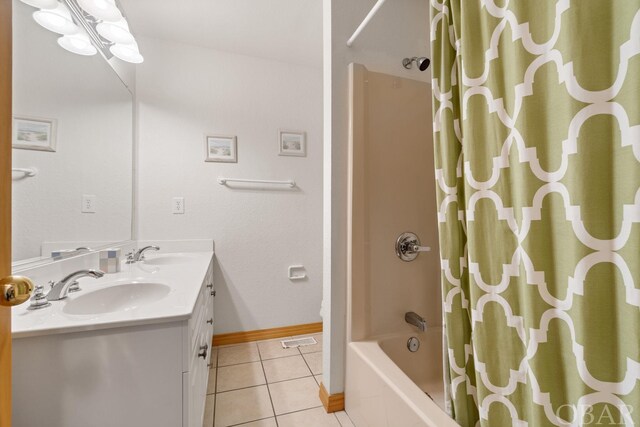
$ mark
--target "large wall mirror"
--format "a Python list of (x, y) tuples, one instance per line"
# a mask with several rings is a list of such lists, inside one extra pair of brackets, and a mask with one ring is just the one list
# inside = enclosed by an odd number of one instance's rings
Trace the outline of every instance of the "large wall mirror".
[(12, 259), (15, 266), (51, 260), (51, 252), (82, 247), (99, 248), (132, 239), (133, 174), (133, 110), (132, 95), (113, 69), (101, 55), (81, 56), (62, 49), (57, 42), (57, 36), (36, 24), (31, 16), (35, 9), (17, 0), (13, 0), (13, 167), (12, 180), (13, 188)]

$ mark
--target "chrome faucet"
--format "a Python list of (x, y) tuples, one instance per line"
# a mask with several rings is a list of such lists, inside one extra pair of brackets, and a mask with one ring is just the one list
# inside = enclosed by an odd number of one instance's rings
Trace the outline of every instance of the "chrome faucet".
[(149, 250), (159, 251), (161, 247), (157, 246), (147, 246), (143, 248), (133, 252), (127, 254), (127, 263), (129, 264), (137, 262), (144, 260), (144, 253)]
[(79, 278), (86, 277), (99, 278), (104, 276), (104, 272), (97, 270), (80, 270), (66, 276), (61, 280), (51, 285), (51, 289), (48, 293), (46, 297), (48, 301), (56, 301), (61, 300), (67, 297), (70, 288)]
[(405, 321), (410, 324), (414, 326), (415, 326), (422, 331), (424, 331), (427, 329), (427, 325), (426, 320), (416, 313), (414, 312), (408, 312), (406, 313), (405, 314)]

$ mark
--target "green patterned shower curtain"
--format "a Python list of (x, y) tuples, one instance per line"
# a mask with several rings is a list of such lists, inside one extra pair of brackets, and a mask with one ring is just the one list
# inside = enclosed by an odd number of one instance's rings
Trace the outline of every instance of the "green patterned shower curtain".
[(640, 0), (431, 0), (434, 130), (445, 329), (445, 373), (451, 414), (462, 427), (640, 425)]

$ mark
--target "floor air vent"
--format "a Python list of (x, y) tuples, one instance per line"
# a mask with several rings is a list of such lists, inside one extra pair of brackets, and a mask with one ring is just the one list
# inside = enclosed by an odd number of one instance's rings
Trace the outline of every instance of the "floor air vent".
[(285, 348), (294, 348), (302, 346), (314, 345), (318, 343), (317, 342), (313, 337), (307, 337), (309, 338), (292, 339), (286, 340), (282, 340), (281, 343), (284, 349)]

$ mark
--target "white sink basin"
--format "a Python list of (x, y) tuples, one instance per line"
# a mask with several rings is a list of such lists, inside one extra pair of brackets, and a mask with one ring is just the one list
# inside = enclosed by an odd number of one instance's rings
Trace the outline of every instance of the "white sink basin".
[(76, 315), (92, 315), (126, 311), (161, 300), (169, 294), (171, 288), (165, 284), (146, 282), (134, 282), (132, 283), (119, 284), (90, 292), (76, 297), (66, 302), (62, 311), (67, 314)]
[(194, 258), (190, 255), (184, 254), (160, 254), (158, 255), (147, 255), (143, 261), (144, 264), (155, 265), (170, 265), (181, 264), (189, 262)]

